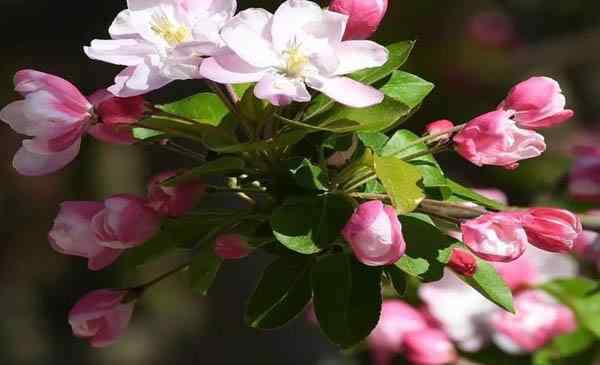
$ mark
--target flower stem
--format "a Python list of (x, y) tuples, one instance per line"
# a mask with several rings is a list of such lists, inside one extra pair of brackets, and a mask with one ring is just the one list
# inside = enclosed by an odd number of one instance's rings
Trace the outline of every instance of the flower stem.
[(349, 182), (348, 186), (345, 186), (343, 190), (346, 192), (350, 192), (359, 187), (367, 183), (372, 180), (376, 179), (378, 177), (377, 176), (374, 172), (370, 172), (368, 175), (362, 178), (355, 182)]
[(408, 144), (398, 148), (397, 150), (393, 150), (389, 152), (389, 155), (396, 155), (417, 145), (423, 143), (427, 143), (431, 141), (435, 140), (441, 137), (448, 135), (448, 136), (461, 130), (467, 125), (465, 124), (461, 124), (445, 131), (440, 133), (430, 134), (415, 140)]
[(330, 129), (320, 127), (308, 124), (295, 120), (284, 117), (278, 114), (274, 114), (275, 119), (279, 120), (285, 123), (312, 130), (317, 131), (330, 131)]
[(242, 114), (239, 108), (237, 95), (231, 86), (232, 85), (226, 85), (227, 95), (220, 86), (220, 85), (210, 80), (206, 80), (207, 84), (212, 91), (220, 98), (230, 111), (235, 115), (242, 126), (246, 135), (249, 139), (253, 138), (254, 134), (252, 130), (247, 121)]

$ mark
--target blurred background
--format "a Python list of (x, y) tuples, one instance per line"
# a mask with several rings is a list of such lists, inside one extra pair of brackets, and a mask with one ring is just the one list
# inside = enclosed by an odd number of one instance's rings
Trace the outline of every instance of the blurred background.
[[(222, 364), (351, 364), (358, 360), (342, 357), (303, 317), (281, 330), (262, 333), (243, 326), (243, 306), (268, 258), (257, 257), (224, 266), (208, 298), (192, 296), (182, 281), (174, 277), (160, 284), (141, 303), (126, 337), (112, 348), (91, 350), (85, 342), (72, 338), (66, 315), (72, 304), (90, 289), (125, 285), (161, 269), (150, 267), (140, 273), (125, 272), (118, 266), (101, 273), (88, 272), (85, 260), (59, 255), (50, 248), (46, 238), (59, 203), (65, 200), (93, 200), (124, 192), (143, 194), (147, 177), (166, 168), (182, 168), (192, 163), (176, 155), (142, 146), (104, 146), (88, 138), (79, 159), (60, 172), (40, 179), (17, 176), (10, 163), (21, 139), (4, 124), (0, 126), (0, 228), (3, 239), (0, 257), (0, 312), (5, 314), (0, 326), (0, 364), (81, 364)], [(562, 196), (574, 144), (595, 143), (600, 123), (600, 4), (597, 0), (489, 0), (391, 0), (390, 11), (375, 38), (383, 44), (414, 38), (418, 44), (405, 68), (438, 86), (406, 126), (421, 134), (425, 123), (439, 118), (462, 122), (495, 108), (512, 85), (532, 75), (548, 75), (560, 81), (571, 109), (577, 112), (576, 120), (545, 133), (550, 150), (544, 157), (527, 162), (515, 173), (493, 168), (474, 168), (450, 153), (439, 158), (450, 175), (474, 187), (497, 187), (507, 192), (515, 205), (548, 201), (550, 192)], [(18, 98), (12, 89), (12, 74), (21, 68), (31, 68), (65, 77), (87, 93), (109, 85), (120, 68), (87, 59), (81, 48), (95, 38), (107, 38), (107, 30), (115, 15), (126, 6), (125, 0), (104, 0), (98, 1), (2, 0), (3, 17), (0, 21), (1, 52), (0, 77), (0, 105), (4, 105)], [(156, 103), (194, 94), (203, 88), (201, 81), (175, 83), (147, 98)], [(258, 6), (274, 10), (280, 1), (241, 1), (241, 7)], [(552, 198), (554, 203), (561, 204), (561, 199)]]

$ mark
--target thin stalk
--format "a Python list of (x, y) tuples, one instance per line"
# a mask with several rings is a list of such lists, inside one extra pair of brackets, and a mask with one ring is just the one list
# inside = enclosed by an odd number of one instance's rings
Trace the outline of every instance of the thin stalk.
[[(138, 122), (132, 125), (132, 127), (139, 127), (169, 134), (176, 137), (184, 138), (198, 142), (203, 144), (204, 142), (199, 136), (191, 135), (193, 134), (183, 133), (175, 129), (167, 127), (159, 127), (151, 125), (146, 124), (142, 121), (138, 121)], [(155, 116), (155, 118), (174, 121), (168, 117), (164, 116), (164, 117)]]
[(374, 173), (370, 173), (370, 174), (366, 176), (362, 179), (356, 182), (349, 186), (345, 187), (344, 186), (344, 191), (349, 192), (350, 192), (359, 187), (367, 183), (372, 180), (376, 179), (377, 175)]
[(229, 95), (225, 93), (221, 87), (216, 83), (210, 80), (206, 80), (207, 84), (212, 91), (220, 98), (230, 111), (236, 116), (248, 138), (252, 139), (254, 134), (248, 123), (242, 114), (237, 103), (233, 99), (235, 94), (237, 100), (237, 96), (231, 87), (231, 92), (228, 90)]
[(441, 213), (420, 207), (421, 208), (417, 208), (417, 211), (423, 212), (436, 218), (444, 220), (456, 225), (460, 225), (461, 222), (460, 219), (447, 215), (441, 214)]
[(367, 200), (390, 200), (390, 198), (387, 194), (371, 193), (362, 193), (354, 192), (356, 193), (352, 193), (348, 194), (349, 196)]
[(330, 129), (320, 127), (308, 124), (295, 120), (287, 118), (277, 114), (274, 114), (275, 119), (279, 120), (285, 123), (312, 130), (317, 131), (330, 131)]
[(257, 189), (241, 188), (236, 188), (226, 187), (211, 185), (206, 185), (207, 189), (216, 191), (217, 192), (222, 192), (243, 193), (256, 193), (269, 194), (268, 192), (261, 190)]
[(225, 89), (229, 96), (229, 97), (234, 104), (237, 105), (240, 101), (240, 99), (236, 92), (231, 84), (225, 84)]
[(472, 207), (463, 205), (463, 204), (444, 201), (429, 199), (424, 199), (421, 204), (427, 204), (441, 206), (448, 208), (452, 208), (466, 211), (470, 212), (474, 214), (479, 214), (479, 215), (487, 213), (487, 210), (481, 207)]
[(452, 134), (458, 132), (464, 128), (467, 124), (462, 124), (443, 132), (432, 134), (430, 134), (415, 140), (408, 144), (401, 147), (396, 150), (393, 150), (388, 153), (391, 155), (396, 155), (417, 145), (423, 143), (427, 143), (434, 140), (444, 136)]
[(417, 158), (423, 156), (427, 155), (432, 154), (432, 155), (443, 151), (447, 149), (448, 148), (444, 145), (440, 146), (437, 146), (433, 148), (421, 151), (416, 152), (407, 156), (400, 157), (404, 161), (409, 161)]

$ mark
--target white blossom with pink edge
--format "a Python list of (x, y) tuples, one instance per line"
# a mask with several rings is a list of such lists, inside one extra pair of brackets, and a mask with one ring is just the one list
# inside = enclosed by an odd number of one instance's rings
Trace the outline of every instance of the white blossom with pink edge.
[(139, 95), (155, 90), (175, 80), (180, 80), (200, 78), (198, 70), (205, 57), (217, 54), (223, 45), (219, 32), (222, 26), (234, 15), (237, 5), (236, 0), (128, 0), (128, 9), (120, 12), (108, 30), (112, 40), (94, 40), (89, 47), (84, 47), (84, 51), (90, 58), (127, 67), (115, 79), (115, 84), (108, 90), (118, 96), (125, 97)]
[(69, 314), (69, 323), (75, 336), (88, 340), (92, 347), (105, 347), (111, 345), (123, 335), (130, 321), (134, 308), (135, 302), (123, 303), (122, 302), (129, 291), (121, 290), (115, 290), (104, 289), (94, 291), (89, 293), (78, 301), (71, 310)]
[(293, 101), (308, 102), (311, 98), (306, 86), (322, 92), (340, 103), (354, 107), (365, 107), (380, 103), (383, 99), (383, 94), (376, 89), (342, 76), (362, 69), (381, 66), (388, 60), (388, 50), (374, 42), (365, 40), (349, 41), (342, 41), (347, 22), (347, 16), (322, 9), (314, 2), (303, 0), (289, 0), (280, 5), (274, 15), (263, 9), (254, 8), (242, 11), (223, 27), (221, 37), (232, 52), (223, 52), (203, 62), (200, 68), (202, 76), (220, 83), (235, 83), (258, 82), (253, 91), (258, 98), (268, 100), (275, 105), (286, 105)]

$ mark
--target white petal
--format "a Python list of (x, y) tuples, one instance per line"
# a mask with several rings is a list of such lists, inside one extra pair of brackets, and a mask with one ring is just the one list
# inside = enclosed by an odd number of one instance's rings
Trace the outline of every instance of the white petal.
[(317, 78), (307, 79), (307, 82), (310, 87), (320, 91), (331, 98), (342, 104), (352, 107), (361, 108), (371, 106), (382, 102), (384, 97), (383, 93), (376, 89), (346, 77), (336, 77), (332, 78)]
[(150, 44), (143, 40), (131, 39), (120, 39), (116, 40), (93, 40), (90, 47), (84, 47), (84, 51), (89, 58), (114, 64), (126, 66), (133, 66), (144, 62), (145, 57), (155, 52), (155, 50)]
[(230, 21), (227, 24), (222, 30), (221, 36), (227, 45), (231, 49), (246, 62), (256, 67), (268, 67), (277, 66), (279, 57), (273, 49), (268, 33), (268, 27), (272, 15), (264, 9), (249, 9), (241, 12)]
[(302, 33), (302, 29), (307, 23), (319, 21), (323, 12), (321, 8), (314, 2), (302, 0), (288, 0), (280, 5), (273, 17), (272, 33), (273, 43), (275, 47), (279, 52), (288, 49), (291, 43), (303, 41), (301, 39), (297, 39), (298, 35)]
[(69, 148), (55, 154), (47, 155), (36, 154), (29, 151), (23, 146), (14, 156), (13, 163), (14, 168), (21, 174), (27, 176), (40, 176), (52, 173), (62, 168), (75, 159), (80, 149), (80, 140), (79, 140)]
[(40, 127), (38, 123), (33, 122), (26, 117), (24, 112), (25, 102), (24, 100), (20, 100), (11, 103), (4, 107), (0, 112), (0, 120), (1, 120), (10, 125), (13, 130), (18, 133), (23, 134), (30, 136), (35, 136)]
[(115, 95), (121, 97), (128, 97), (142, 95), (154, 90), (158, 89), (172, 81), (172, 80), (161, 75), (160, 69), (154, 66), (149, 66), (146, 62), (137, 66), (132, 66), (125, 69), (115, 77), (115, 84), (107, 89)]
[(130, 10), (122, 10), (117, 16), (109, 28), (109, 33), (112, 39), (129, 38), (134, 38), (138, 37), (137, 32), (133, 26), (130, 19)]
[(265, 73), (264, 71), (247, 64), (247, 63), (235, 54), (229, 54), (220, 56), (208, 58), (203, 61), (200, 67), (200, 75), (210, 80), (220, 83), (238, 83), (255, 82), (261, 79)]
[(303, 102), (307, 102), (311, 100), (311, 96), (305, 86), (304, 83), (298, 80), (288, 79), (279, 75), (267, 74), (255, 85), (254, 93), (257, 98), (269, 100), (274, 105), (281, 106), (289, 104), (292, 101)]
[(336, 53), (339, 60), (339, 64), (337, 69), (335, 72), (336, 75), (343, 75), (367, 68), (378, 67), (384, 64), (388, 60), (389, 54), (388, 50), (384, 47), (374, 42), (365, 40), (359, 40), (355, 41), (348, 41), (340, 43), (336, 48)]

